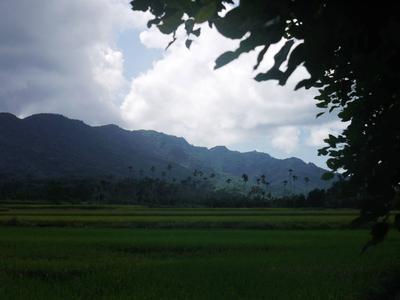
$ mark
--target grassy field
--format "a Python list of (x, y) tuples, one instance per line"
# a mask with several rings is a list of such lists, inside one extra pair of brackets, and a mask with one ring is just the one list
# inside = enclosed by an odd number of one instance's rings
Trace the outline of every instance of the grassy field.
[[(400, 265), (400, 235), (393, 230), (385, 242), (360, 255), (360, 249), (368, 239), (368, 230), (338, 229), (314, 229), (300, 230), (224, 228), (224, 224), (215, 225), (222, 218), (230, 218), (230, 222), (244, 223), (253, 221), (270, 222), (287, 226), (293, 219), (301, 218), (302, 222), (314, 222), (315, 218), (345, 223), (354, 216), (355, 211), (343, 210), (234, 209), (151, 209), (114, 206), (102, 207), (6, 206), (1, 211), (2, 221), (10, 217), (25, 220), (35, 217), (50, 220), (46, 227), (39, 227), (40, 223), (26, 223), (23, 227), (18, 222), (0, 226), (0, 299), (368, 299), (378, 299), (377, 294), (384, 294), (381, 299), (388, 299), (388, 293), (393, 285), (393, 275)], [(162, 217), (174, 221), (182, 217), (177, 224), (184, 225), (193, 221), (203, 223), (204, 228), (155, 228)], [(130, 218), (128, 223), (148, 218), (149, 228), (115, 228), (112, 221), (119, 222), (124, 218)], [(52, 227), (58, 219), (68, 218), (82, 222), (79, 226)], [(92, 218), (98, 218), (100, 226), (92, 226)], [(206, 228), (211, 217), (216, 228)]]
[(30, 226), (84, 226), (111, 227), (178, 228), (269, 228), (287, 229), (308, 228), (322, 229), (327, 228), (341, 228), (348, 227), (349, 223), (357, 216), (358, 211), (345, 209), (335, 210), (330, 209), (322, 210), (300, 209), (241, 209), (165, 208), (161, 209), (153, 208), (143, 208), (132, 206), (99, 206), (95, 207), (79, 205), (73, 206), (27, 205), (9, 205), (0, 207), (0, 225), (14, 224)]

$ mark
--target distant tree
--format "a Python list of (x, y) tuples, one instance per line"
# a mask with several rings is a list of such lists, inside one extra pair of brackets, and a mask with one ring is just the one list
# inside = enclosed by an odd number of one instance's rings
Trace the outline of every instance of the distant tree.
[(155, 178), (154, 174), (156, 169), (155, 166), (151, 166), (150, 169), (152, 175), (150, 176), (153, 178)]
[(271, 195), (270, 182), (266, 181), (264, 182), (265, 186), (265, 190), (266, 192), (269, 196), (270, 199), (271, 197)]
[(286, 193), (286, 189), (288, 182), (289, 181), (285, 180), (281, 183), (283, 183), (283, 192), (285, 196)]
[(293, 186), (293, 193), (295, 193), (296, 189), (296, 185), (295, 184), (298, 178), (298, 176), (294, 175), (292, 176)]
[(315, 189), (309, 192), (306, 200), (307, 202), (307, 206), (316, 207), (322, 207), (324, 206), (325, 198), (325, 190), (321, 189)]
[(169, 176), (171, 179), (173, 181), (171, 177), (172, 177), (172, 165), (170, 162), (167, 166), (167, 169)]
[(129, 176), (132, 176), (133, 166), (128, 166), (128, 170)]
[(244, 184), (243, 187), (243, 191), (246, 192), (246, 185), (249, 179), (247, 174), (243, 173), (241, 177)]

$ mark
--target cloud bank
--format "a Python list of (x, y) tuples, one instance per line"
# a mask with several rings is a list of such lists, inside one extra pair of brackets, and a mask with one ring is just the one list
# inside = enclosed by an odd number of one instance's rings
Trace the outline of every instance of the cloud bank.
[[(237, 60), (218, 70), (213, 69), (215, 60), (222, 52), (236, 48), (239, 42), (225, 38), (207, 26), (202, 26), (202, 34), (192, 45), (190, 51), (186, 49), (183, 38), (179, 39), (165, 53), (163, 58), (155, 63), (145, 74), (133, 79), (129, 93), (125, 98), (121, 108), (123, 119), (133, 128), (143, 127), (185, 137), (194, 144), (211, 147), (219, 144), (232, 145), (248, 141), (251, 146), (251, 138), (264, 139), (266, 144), (286, 154), (294, 153), (303, 143), (309, 146), (319, 146), (325, 137), (322, 132), (331, 132), (331, 122), (315, 119), (318, 110), (313, 99), (317, 91), (312, 90), (294, 91), (295, 83), (309, 75), (304, 68), (299, 68), (292, 76), (286, 86), (282, 87), (275, 81), (258, 83), (252, 78), (257, 74), (251, 69), (256, 61), (257, 51), (242, 55)], [(165, 47), (171, 38), (161, 34), (155, 28), (141, 32), (140, 38), (148, 48)], [(278, 50), (281, 43), (270, 49), (260, 67), (260, 71), (267, 70), (273, 65), (273, 56)], [(311, 136), (306, 140), (300, 140), (301, 132)]]
[(119, 105), (121, 101), (121, 93), (128, 83), (123, 76), (123, 54), (114, 45), (115, 36), (118, 31), (131, 27), (141, 27), (146, 19), (145, 15), (132, 16), (126, 1), (112, 0), (41, 0), (40, 4), (30, 0), (1, 0), (0, 8), (0, 110), (12, 112), (20, 116), (24, 116), (40, 112), (58, 112), (93, 123), (116, 122), (120, 120)]
[[(22, 117), (39, 112), (61, 113), (69, 117), (81, 119), (91, 124), (115, 123), (130, 129), (152, 129), (183, 137), (193, 144), (210, 147), (223, 144), (234, 148), (238, 145), (247, 145), (240, 150), (250, 150), (256, 147), (254, 141), (258, 141), (258, 150), (300, 156), (305, 151), (314, 151), (321, 146), (327, 134), (340, 132), (344, 126), (333, 115), (316, 120), (315, 115), (319, 112), (313, 99), (317, 91), (309, 90), (294, 91), (294, 85), (308, 75), (304, 68), (299, 68), (283, 88), (274, 81), (259, 83), (252, 78), (257, 74), (251, 69), (256, 61), (257, 51), (245, 54), (221, 69), (213, 70), (215, 60), (222, 52), (236, 48), (238, 41), (226, 39), (207, 26), (202, 26), (202, 35), (193, 42), (190, 52), (186, 49), (183, 38), (179, 39), (167, 51), (163, 50), (172, 37), (160, 34), (156, 28), (147, 29), (145, 25), (150, 15), (131, 12), (128, 0), (41, 0), (39, 6), (30, 0), (1, 0), (0, 5), (0, 111), (9, 111)], [(138, 30), (141, 43), (147, 48), (162, 51), (162, 57), (148, 66), (148, 70), (133, 78), (125, 78), (124, 73), (125, 59), (133, 55), (140, 56), (142, 52), (132, 53), (118, 47), (116, 41), (120, 32)], [(258, 71), (266, 71), (273, 63), (273, 57), (280, 45), (270, 48)]]

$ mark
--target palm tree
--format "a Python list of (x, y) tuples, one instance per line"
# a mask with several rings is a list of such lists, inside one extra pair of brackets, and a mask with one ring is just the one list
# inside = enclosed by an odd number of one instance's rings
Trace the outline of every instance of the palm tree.
[(167, 170), (169, 174), (170, 179), (171, 177), (172, 169), (172, 165), (170, 162), (167, 166)]
[(132, 174), (133, 167), (132, 166), (128, 166), (129, 174)]
[(248, 181), (248, 175), (244, 173), (243, 173), (241, 177), (244, 183), (243, 187), (244, 193), (246, 190), (246, 185)]
[(248, 181), (248, 175), (244, 173), (245, 174), (241, 174), (243, 175), (241, 176), (244, 183), (247, 183)]
[[(150, 171), (152, 172), (153, 175), (154, 173), (155, 171), (155, 166), (151, 166)], [(152, 174), (152, 178), (154, 178), (154, 175), (153, 176)]]
[(295, 193), (295, 181), (297, 181), (298, 177), (295, 175), (292, 176), (293, 182), (293, 193)]
[(289, 187), (290, 189), (290, 193), (293, 193), (293, 169), (289, 168), (291, 169), (288, 169), (289, 176), (288, 178), (288, 182), (290, 183)]
[(286, 187), (288, 183), (288, 182), (289, 181), (285, 180), (281, 183), (283, 183), (284, 188), (283, 192), (284, 190), (284, 194), (286, 194)]
[(267, 194), (269, 192), (270, 195), (271, 193), (271, 191), (269, 189), (270, 183), (267, 181), (265, 181), (265, 184), (264, 182), (266, 189)]
[(308, 189), (308, 183), (310, 182), (310, 178), (306, 176), (307, 177), (304, 177), (305, 184), (306, 186), (307, 191)]

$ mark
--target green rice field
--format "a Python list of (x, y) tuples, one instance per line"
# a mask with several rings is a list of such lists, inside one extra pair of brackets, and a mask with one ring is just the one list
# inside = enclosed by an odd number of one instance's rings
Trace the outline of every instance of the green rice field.
[(330, 209), (322, 210), (300, 209), (261, 208), (241, 209), (173, 208), (146, 208), (131, 206), (90, 206), (78, 205), (74, 206), (30, 205), (8, 205), (0, 208), (0, 224), (6, 225), (15, 223), (28, 226), (72, 226), (123, 227), (168, 228), (270, 228), (286, 229), (307, 228), (347, 228), (349, 224), (358, 214), (357, 210), (341, 209)]
[(358, 212), (349, 210), (255, 209), (153, 209), (128, 206), (93, 206), (3, 205), (0, 210), (0, 299), (391, 299), (398, 284), (400, 234), (392, 230), (385, 242), (370, 248), (362, 255), (359, 251), (369, 238), (368, 229), (350, 229), (348, 223)]

